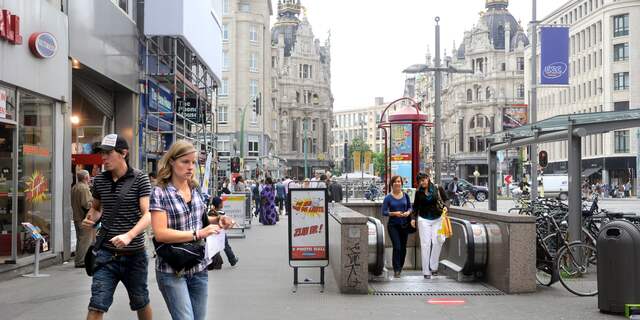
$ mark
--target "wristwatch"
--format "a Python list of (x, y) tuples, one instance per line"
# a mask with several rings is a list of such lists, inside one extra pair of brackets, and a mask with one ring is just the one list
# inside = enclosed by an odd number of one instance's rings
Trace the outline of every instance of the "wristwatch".
[(198, 240), (197, 235), (197, 231), (195, 230), (193, 230), (193, 240), (194, 242)]

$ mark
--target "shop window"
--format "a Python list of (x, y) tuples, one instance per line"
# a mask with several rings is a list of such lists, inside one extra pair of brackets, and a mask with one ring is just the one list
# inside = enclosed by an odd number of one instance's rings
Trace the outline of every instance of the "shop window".
[(15, 120), (16, 100), (16, 93), (14, 89), (0, 85), (0, 118), (10, 120)]
[[(41, 232), (49, 242), (52, 229), (53, 209), (53, 185), (52, 181), (53, 173), (53, 150), (54, 145), (53, 138), (55, 134), (53, 126), (54, 120), (54, 101), (31, 94), (20, 92), (19, 125), (18, 135), (20, 149), (18, 153), (19, 191), (18, 198), (18, 223), (28, 222), (41, 229)], [(25, 233), (21, 238), (22, 247), (17, 256), (33, 254), (35, 247)]]

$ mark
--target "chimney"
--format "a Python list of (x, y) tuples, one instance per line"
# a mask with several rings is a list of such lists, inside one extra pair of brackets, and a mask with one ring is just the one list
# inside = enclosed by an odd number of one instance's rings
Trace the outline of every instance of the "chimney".
[(384, 98), (382, 97), (376, 97), (375, 100), (375, 105), (378, 106), (383, 105), (384, 103)]

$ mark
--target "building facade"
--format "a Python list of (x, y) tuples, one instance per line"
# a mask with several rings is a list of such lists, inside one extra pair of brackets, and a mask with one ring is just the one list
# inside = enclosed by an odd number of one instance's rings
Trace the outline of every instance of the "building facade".
[[(384, 98), (378, 97), (372, 106), (353, 108), (349, 108), (333, 112), (333, 119), (331, 153), (331, 158), (335, 163), (335, 167), (341, 171), (346, 172), (353, 169), (350, 163), (349, 168), (345, 168), (345, 144), (348, 146), (354, 138), (360, 138), (366, 143), (373, 152), (384, 152), (384, 136), (383, 129), (379, 129), (380, 118), (382, 113), (387, 106), (384, 102)], [(368, 171), (369, 167), (364, 169)]]
[[(640, 20), (640, 1), (634, 0), (573, 0), (567, 2), (542, 20), (543, 25), (565, 25), (570, 28), (569, 77), (569, 85), (564, 87), (538, 87), (538, 121), (562, 114), (628, 110), (640, 107), (640, 72), (633, 66), (640, 62), (640, 33), (629, 27)], [(582, 138), (583, 178), (595, 182), (601, 181), (612, 186), (625, 183), (630, 180), (635, 187), (637, 179), (636, 164), (640, 129), (627, 129), (604, 134), (593, 135)], [(548, 151), (549, 165), (544, 172), (567, 172), (567, 142), (543, 143), (539, 149)], [(531, 51), (527, 49), (527, 55), (531, 57)], [(527, 74), (531, 72), (528, 67)]]
[[(445, 54), (443, 64), (462, 70), (473, 70), (471, 74), (463, 73), (447, 74), (443, 75), (442, 108), (443, 141), (433, 141), (433, 131), (428, 131), (433, 145), (429, 149), (441, 148), (443, 164), (433, 164), (441, 166), (443, 177), (456, 175), (469, 181), (483, 184), (487, 182), (487, 171), (486, 142), (483, 137), (494, 132), (515, 127), (526, 123), (527, 107), (525, 100), (525, 74), (524, 51), (529, 42), (521, 26), (508, 10), (508, 0), (486, 0), (485, 7), (476, 25), (470, 30), (465, 32), (463, 40), (459, 47), (454, 47), (450, 55)], [(416, 76), (416, 93), (429, 116), (433, 117), (434, 92), (433, 88), (434, 76), (430, 74)], [(504, 174), (514, 170), (510, 166), (512, 160), (518, 157), (518, 151), (514, 151), (501, 157), (500, 169)], [(428, 65), (433, 66), (429, 52), (426, 58)], [(473, 174), (477, 171), (479, 176)]]
[[(233, 156), (243, 158), (242, 175), (256, 178), (258, 171), (266, 171), (274, 175), (278, 169), (269, 165), (268, 156), (276, 154), (276, 141), (274, 125), (276, 112), (271, 100), (271, 35), (269, 31), (272, 12), (272, 4), (270, 0), (246, 0), (238, 1), (222, 0), (222, 39), (223, 45), (222, 68), (222, 80), (219, 92), (217, 124), (218, 128), (217, 145), (219, 160), (218, 177), (230, 177), (230, 160)], [(256, 109), (256, 98), (259, 102)]]
[(279, 133), (277, 148), (279, 156), (286, 160), (286, 174), (296, 177), (311, 175), (314, 171), (329, 170), (333, 165), (330, 156), (333, 101), (331, 90), (331, 70), (330, 39), (328, 38), (322, 46), (315, 37), (306, 15), (300, 17), (303, 7), (299, 0), (278, 1), (278, 15), (271, 34), (273, 48), (271, 57), (272, 77), (272, 103), (275, 108), (278, 121), (274, 121), (275, 131)]

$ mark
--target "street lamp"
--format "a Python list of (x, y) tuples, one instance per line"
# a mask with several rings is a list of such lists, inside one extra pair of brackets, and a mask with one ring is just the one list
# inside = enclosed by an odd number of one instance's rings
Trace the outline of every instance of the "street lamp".
[(478, 167), (476, 167), (474, 172), (473, 173), (474, 179), (475, 177), (475, 183), (473, 184), (478, 185), (478, 179), (480, 175), (480, 172), (478, 171)]
[(364, 170), (363, 166), (364, 154), (365, 150), (364, 146), (368, 145), (366, 141), (366, 136), (364, 130), (365, 121), (361, 119), (359, 125), (360, 123), (361, 128), (361, 132), (363, 144), (363, 148), (361, 153), (359, 161), (360, 161), (361, 176), (361, 180), (364, 184)]

